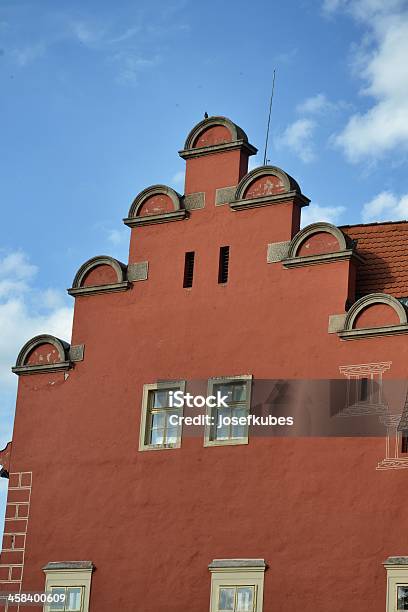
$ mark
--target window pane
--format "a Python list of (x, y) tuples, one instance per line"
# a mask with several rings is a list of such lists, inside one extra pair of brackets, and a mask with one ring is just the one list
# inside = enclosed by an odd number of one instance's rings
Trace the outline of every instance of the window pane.
[(152, 404), (154, 408), (157, 408), (168, 407), (169, 403), (168, 392), (168, 390), (160, 390), (152, 392), (154, 393), (153, 403)]
[(177, 427), (175, 428), (170, 428), (167, 430), (166, 439), (166, 443), (171, 444), (173, 444), (177, 442), (178, 436), (178, 429)]
[(408, 586), (398, 586), (398, 595), (397, 599), (398, 603), (397, 608), (398, 611), (403, 610), (408, 610)]
[(164, 429), (160, 429), (160, 430), (155, 429), (151, 431), (150, 444), (155, 445), (162, 444), (164, 439)]
[[(246, 423), (245, 425), (232, 425), (231, 436), (233, 438), (242, 438), (247, 436), (248, 427)], [(245, 408), (234, 408), (232, 411), (232, 416), (238, 418), (248, 417), (248, 410)]]
[(219, 408), (217, 411), (216, 421), (215, 428), (215, 435), (216, 439), (221, 440), (229, 439), (230, 435), (230, 429), (231, 429), (230, 425), (225, 423), (223, 419), (231, 417), (231, 408)]
[(79, 612), (81, 609), (81, 591), (82, 591), (81, 587), (71, 587), (67, 589), (67, 596), (65, 610), (72, 612)]
[(245, 401), (246, 399), (246, 390), (247, 386), (246, 383), (240, 383), (238, 384), (234, 384), (233, 387), (233, 401)]
[(233, 395), (233, 386), (229, 384), (225, 385), (216, 385), (214, 388), (215, 393), (220, 392), (221, 396), (226, 396), (225, 402), (229, 403), (232, 401)]
[(165, 414), (162, 412), (158, 413), (153, 413), (152, 416), (152, 429), (159, 429), (164, 428), (165, 424)]
[(253, 612), (253, 609), (254, 591), (253, 587), (237, 587), (237, 605), (236, 612)]
[(218, 608), (219, 612), (230, 611), (234, 611), (234, 603), (235, 589), (234, 587), (230, 588), (221, 587), (219, 591), (219, 604)]
[[(65, 603), (63, 599), (64, 598), (60, 599), (58, 597), (59, 601), (55, 601), (50, 603), (49, 609), (52, 611), (64, 611), (65, 609)], [(50, 589), (53, 596), (63, 596), (65, 595), (65, 588), (61, 587), (53, 587)]]

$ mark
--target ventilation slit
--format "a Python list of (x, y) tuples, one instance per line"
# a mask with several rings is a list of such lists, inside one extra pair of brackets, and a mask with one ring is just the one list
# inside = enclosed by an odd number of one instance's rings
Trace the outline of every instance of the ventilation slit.
[(229, 246), (224, 246), (220, 248), (219, 263), (218, 284), (227, 283), (228, 279), (229, 265)]
[(193, 286), (194, 264), (195, 252), (185, 252), (185, 259), (184, 274), (183, 287), (185, 288), (189, 288)]

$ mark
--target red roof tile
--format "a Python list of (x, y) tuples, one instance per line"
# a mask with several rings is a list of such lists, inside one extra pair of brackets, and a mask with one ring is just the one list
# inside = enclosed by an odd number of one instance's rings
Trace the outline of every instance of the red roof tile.
[(408, 297), (408, 221), (400, 221), (348, 226), (340, 226), (341, 230), (352, 239), (357, 241), (357, 252), (365, 258), (365, 263), (360, 264), (357, 276), (357, 297), (370, 293), (377, 292), (387, 293), (396, 297)]

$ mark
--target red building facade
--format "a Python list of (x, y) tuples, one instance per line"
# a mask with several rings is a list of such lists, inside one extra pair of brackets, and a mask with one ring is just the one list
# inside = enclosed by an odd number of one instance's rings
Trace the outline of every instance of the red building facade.
[[(408, 296), (408, 226), (405, 222), (338, 227), (322, 222), (300, 229), (301, 208), (309, 203), (294, 179), (273, 165), (248, 171), (248, 157), (256, 152), (243, 130), (224, 117), (209, 117), (192, 129), (180, 154), (187, 164), (183, 196), (165, 185), (150, 186), (136, 197), (124, 222), (132, 231), (127, 265), (105, 255), (92, 258), (80, 268), (68, 292), (76, 299), (71, 344), (48, 335), (35, 337), (22, 348), (14, 368), (19, 382), (13, 441), (0, 454), (3, 476), (10, 478), (0, 569), (0, 591), (64, 593), (65, 603), (47, 609), (104, 612), (177, 612), (181, 610), (221, 612), (344, 611), (396, 612), (408, 608), (408, 543), (404, 534), (408, 523), (403, 498), (408, 464), (404, 383), (408, 358), (408, 324), (405, 300)], [(194, 435), (170, 422), (169, 391), (219, 390), (227, 395), (227, 416), (251, 414), (257, 381), (346, 381), (344, 413), (350, 417), (376, 413), (387, 434), (366, 436), (254, 435), (244, 426), (196, 429)], [(298, 394), (285, 414), (312, 431), (314, 414)], [(393, 411), (384, 408), (384, 384), (398, 380)], [(21, 609), (9, 603), (0, 609)]]

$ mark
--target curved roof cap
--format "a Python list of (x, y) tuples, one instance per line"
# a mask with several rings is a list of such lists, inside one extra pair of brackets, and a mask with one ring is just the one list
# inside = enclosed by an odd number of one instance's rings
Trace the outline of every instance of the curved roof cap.
[(316, 234), (321, 233), (327, 233), (332, 235), (337, 241), (339, 246), (339, 250), (343, 251), (354, 246), (352, 242), (347, 235), (346, 235), (335, 225), (325, 222), (318, 222), (309, 225), (300, 230), (292, 239), (289, 247), (288, 256), (291, 257), (297, 257), (299, 249), (307, 239)]
[(301, 190), (299, 185), (294, 178), (281, 169), (275, 166), (261, 166), (254, 169), (244, 176), (238, 185), (235, 198), (238, 200), (245, 198), (245, 194), (252, 183), (261, 178), (267, 176), (275, 176), (279, 178), (284, 188), (284, 192), (294, 191), (299, 194), (301, 194)]
[(151, 197), (157, 195), (167, 195), (173, 203), (174, 211), (177, 211), (181, 209), (181, 198), (182, 196), (169, 186), (161, 184), (153, 185), (146, 188), (139, 193), (133, 201), (129, 209), (128, 218), (132, 218), (137, 217), (146, 200)]
[(226, 127), (230, 131), (231, 137), (231, 142), (240, 141), (248, 142), (248, 138), (244, 130), (227, 118), (222, 116), (212, 116), (203, 120), (193, 127), (193, 128), (188, 135), (184, 146), (184, 150), (190, 150), (194, 148), (194, 144), (202, 133), (211, 127), (220, 126)]
[(65, 362), (68, 357), (68, 353), (70, 346), (68, 343), (54, 336), (47, 334), (43, 334), (34, 337), (27, 341), (20, 351), (16, 361), (16, 366), (18, 367), (25, 366), (27, 359), (34, 349), (42, 345), (47, 344), (53, 345), (57, 351), (61, 362)]
[(83, 281), (88, 273), (95, 268), (101, 265), (108, 265), (115, 271), (118, 283), (122, 283), (125, 279), (126, 271), (126, 265), (111, 256), (103, 255), (99, 256), (96, 256), (88, 260), (80, 267), (75, 276), (73, 283), (72, 288), (79, 288), (83, 286)]

